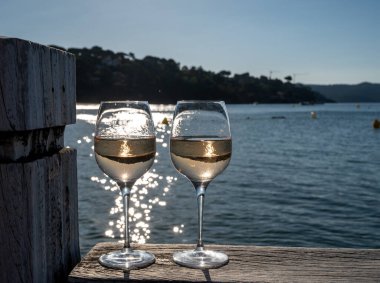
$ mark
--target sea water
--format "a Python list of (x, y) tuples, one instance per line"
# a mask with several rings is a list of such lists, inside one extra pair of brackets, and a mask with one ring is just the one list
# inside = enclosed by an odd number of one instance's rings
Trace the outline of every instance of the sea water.
[[(233, 144), (232, 159), (227, 169), (210, 184), (206, 192), (204, 215), (204, 243), (321, 247), (380, 248), (380, 130), (372, 128), (372, 121), (380, 116), (380, 104), (368, 104), (278, 105), (228, 105)], [(143, 243), (195, 243), (197, 235), (197, 209), (194, 189), (189, 181), (173, 168), (169, 155), (170, 125), (160, 123), (165, 118), (171, 121), (174, 105), (151, 105), (156, 126), (157, 148), (156, 160), (150, 171), (136, 183), (131, 198), (130, 218), (132, 241)], [(123, 222), (121, 200), (116, 184), (101, 172), (95, 161), (93, 149), (93, 136), (98, 105), (77, 105), (77, 123), (66, 127), (65, 145), (78, 150), (78, 161), (79, 228), (81, 249), (84, 254), (96, 243), (102, 241), (121, 241)]]

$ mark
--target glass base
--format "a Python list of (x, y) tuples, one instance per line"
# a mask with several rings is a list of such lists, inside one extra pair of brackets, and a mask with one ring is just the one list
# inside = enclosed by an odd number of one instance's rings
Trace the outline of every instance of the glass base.
[(106, 267), (115, 269), (128, 270), (139, 269), (147, 267), (155, 262), (155, 256), (148, 252), (136, 250), (128, 249), (112, 252), (100, 256), (99, 261), (100, 264)]
[(221, 252), (214, 251), (208, 250), (190, 250), (188, 251), (174, 252), (173, 257), (174, 262), (182, 266), (197, 269), (209, 269), (218, 268), (223, 266), (227, 264), (229, 260), (227, 255)]

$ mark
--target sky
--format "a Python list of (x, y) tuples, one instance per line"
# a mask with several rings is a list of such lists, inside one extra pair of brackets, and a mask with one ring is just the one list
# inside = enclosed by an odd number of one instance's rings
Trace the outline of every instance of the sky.
[(223, 70), (238, 74), (248, 72), (253, 76), (263, 75), (281, 79), (288, 75), (292, 76), (297, 83), (314, 84), (330, 84), (341, 83), (354, 84), (362, 82), (380, 82), (380, 0), (186, 0), (67, 0), (63, 1), (45, 0), (0, 0), (0, 35), (25, 39), (44, 44), (53, 44), (65, 47), (89, 48), (96, 45), (117, 52), (134, 53), (137, 58), (141, 59), (148, 55), (175, 60), (183, 66), (194, 66), (216, 72)]

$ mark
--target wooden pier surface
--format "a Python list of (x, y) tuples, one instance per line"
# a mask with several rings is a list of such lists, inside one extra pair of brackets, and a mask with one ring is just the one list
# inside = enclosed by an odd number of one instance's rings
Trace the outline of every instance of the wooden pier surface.
[(208, 245), (206, 248), (224, 251), (230, 258), (229, 264), (219, 269), (197, 270), (178, 266), (171, 260), (173, 252), (186, 249), (192, 249), (194, 245), (174, 244), (153, 244), (135, 245), (134, 249), (142, 249), (154, 253), (156, 257), (156, 263), (149, 267), (144, 269), (127, 272), (105, 268), (98, 263), (99, 256), (110, 251), (121, 249), (122, 244), (116, 243), (99, 243), (88, 253), (69, 275), (68, 282), (196, 282), (380, 282), (380, 250), (374, 249), (346, 249), (271, 247), (247, 246), (215, 245)]

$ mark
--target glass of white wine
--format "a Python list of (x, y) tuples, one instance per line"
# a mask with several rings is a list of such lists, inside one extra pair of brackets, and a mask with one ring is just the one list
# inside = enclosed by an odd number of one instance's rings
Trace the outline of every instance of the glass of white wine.
[(228, 257), (225, 253), (205, 249), (202, 238), (204, 201), (206, 189), (211, 181), (218, 175), (223, 172), (230, 162), (232, 150), (232, 143), (229, 120), (226, 108), (225, 103), (221, 101), (179, 101), (176, 106), (174, 114), (173, 123), (170, 141), (170, 152), (172, 163), (177, 170), (191, 181), (196, 191), (196, 195), (198, 204), (198, 239), (196, 248), (193, 250), (181, 251), (173, 254), (173, 260), (178, 264), (187, 267), (201, 269), (218, 268), (228, 263)]
[(148, 102), (142, 101), (110, 101), (106, 102), (101, 102), (98, 112), (94, 142), (95, 155), (97, 163), (101, 170), (111, 178), (116, 181), (121, 191), (123, 202), (123, 207), (125, 223), (124, 232), (124, 246), (122, 250), (112, 252), (102, 255), (99, 259), (100, 264), (107, 267), (116, 269), (129, 270), (147, 267), (155, 262), (155, 256), (149, 252), (134, 250), (130, 246), (129, 223), (128, 211), (129, 207), (130, 192), (135, 182), (148, 171), (154, 162), (156, 151), (156, 140), (154, 130), (154, 125)]

